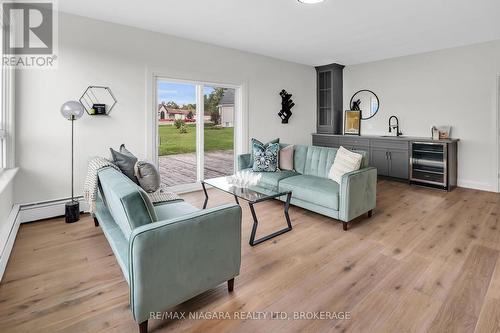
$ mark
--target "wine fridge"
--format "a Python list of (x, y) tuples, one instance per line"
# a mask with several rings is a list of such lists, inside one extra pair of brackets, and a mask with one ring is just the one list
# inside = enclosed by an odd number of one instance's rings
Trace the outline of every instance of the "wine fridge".
[(411, 145), (410, 172), (410, 183), (425, 186), (442, 189), (449, 191), (455, 187), (457, 183), (457, 141), (422, 142), (414, 141)]

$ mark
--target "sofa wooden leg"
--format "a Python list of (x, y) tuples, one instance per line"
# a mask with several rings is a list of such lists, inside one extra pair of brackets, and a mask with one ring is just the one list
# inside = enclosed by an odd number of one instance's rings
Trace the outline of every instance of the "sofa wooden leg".
[(92, 218), (94, 219), (94, 223), (95, 227), (98, 227), (99, 225), (99, 223), (96, 217)]
[(148, 320), (145, 321), (140, 323), (139, 326), (139, 332), (142, 333), (147, 333), (148, 331)]
[(348, 227), (348, 222), (343, 222), (343, 230), (346, 231), (347, 231)]
[(232, 292), (234, 288), (234, 278), (231, 279), (227, 281), (228, 289), (229, 292)]
[(368, 217), (371, 218), (373, 214), (373, 210), (369, 210), (368, 213)]

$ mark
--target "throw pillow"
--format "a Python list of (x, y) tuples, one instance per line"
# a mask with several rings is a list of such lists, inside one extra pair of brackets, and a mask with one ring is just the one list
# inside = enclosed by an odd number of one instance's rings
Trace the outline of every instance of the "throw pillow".
[(127, 149), (126, 148), (124, 144), (121, 144), (119, 149), (120, 153), (125, 154), (132, 157), (137, 157)]
[(338, 150), (333, 164), (329, 172), (328, 178), (340, 184), (342, 176), (347, 173), (353, 171), (357, 170), (360, 168), (363, 155), (348, 150), (341, 146)]
[(251, 163), (253, 164), (254, 159), (254, 155), (253, 150), (254, 143), (257, 143), (265, 147), (270, 144), (275, 143), (279, 143), (279, 138), (274, 139), (269, 141), (268, 143), (264, 144), (258, 140), (254, 138), (252, 138), (251, 141), (251, 149), (250, 147), (251, 153)]
[(160, 187), (160, 175), (155, 165), (146, 161), (138, 161), (135, 165), (135, 177), (137, 178), (138, 182), (142, 189), (148, 193), (156, 192)]
[(252, 149), (254, 158), (252, 167), (253, 171), (260, 172), (276, 172), (278, 167), (278, 161), (279, 143), (272, 143), (264, 145), (259, 142), (254, 142)]
[(294, 171), (294, 147), (293, 145), (289, 145), (285, 147), (280, 149), (279, 154), (279, 169), (282, 170), (289, 170)]
[(120, 151), (115, 151), (114, 149), (110, 148), (112, 160), (115, 165), (120, 169), (120, 171), (133, 181), (138, 184), (138, 182), (135, 176), (135, 172), (134, 167), (138, 160), (131, 152), (126, 149), (124, 143), (120, 147)]

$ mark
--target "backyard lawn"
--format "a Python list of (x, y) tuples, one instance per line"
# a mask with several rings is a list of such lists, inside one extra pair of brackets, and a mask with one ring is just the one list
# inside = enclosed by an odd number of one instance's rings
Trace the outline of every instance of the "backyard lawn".
[[(159, 135), (160, 139), (159, 154), (161, 156), (184, 153), (191, 153), (196, 151), (196, 124), (186, 124), (188, 133), (180, 133), (176, 127), (172, 125), (163, 125), (159, 126)], [(211, 124), (205, 124), (205, 132), (204, 139), (205, 151), (224, 150), (233, 150), (233, 128), (218, 128)]]

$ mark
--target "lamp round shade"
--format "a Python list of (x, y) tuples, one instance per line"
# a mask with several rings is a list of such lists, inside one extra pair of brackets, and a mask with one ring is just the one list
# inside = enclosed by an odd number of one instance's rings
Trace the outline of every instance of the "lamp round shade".
[(83, 106), (80, 102), (76, 101), (69, 101), (64, 103), (61, 107), (61, 113), (63, 117), (69, 120), (76, 120), (83, 116), (85, 110)]

